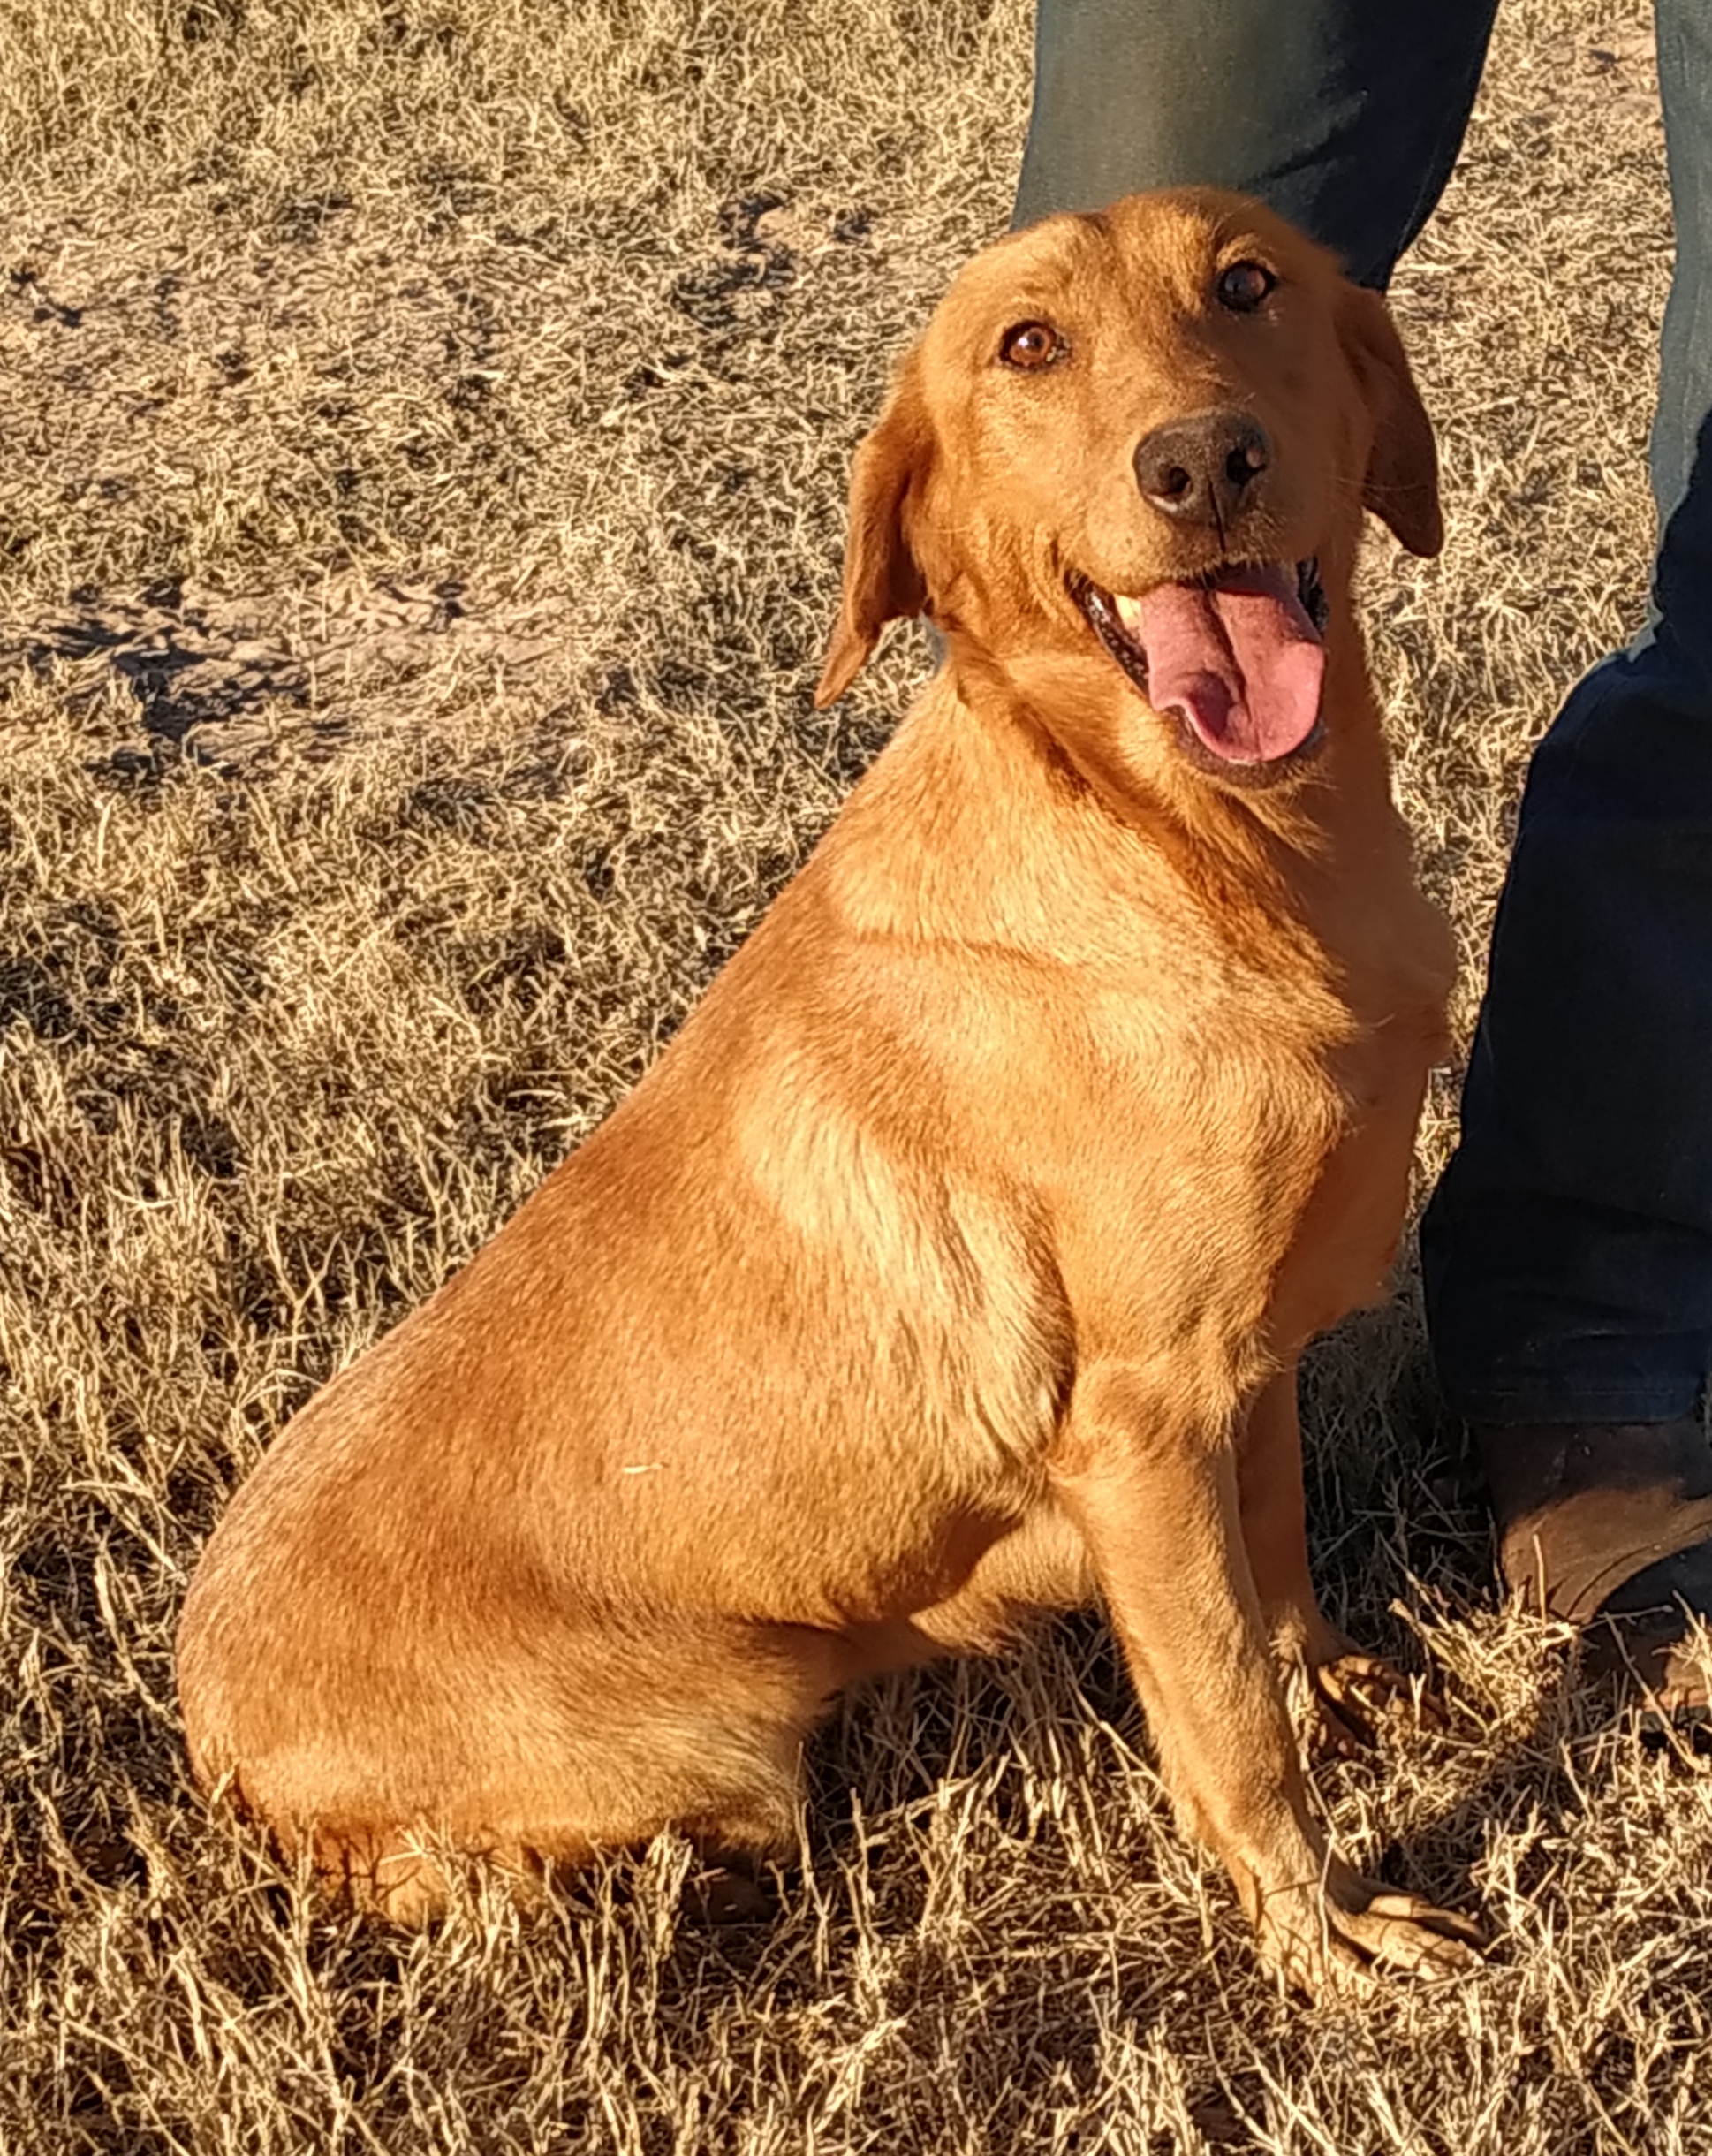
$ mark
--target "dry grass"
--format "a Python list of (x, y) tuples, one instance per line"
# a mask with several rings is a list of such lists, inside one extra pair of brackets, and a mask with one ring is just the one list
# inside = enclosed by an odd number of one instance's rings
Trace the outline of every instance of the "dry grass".
[[(852, 1704), (817, 1751), (817, 1797), (775, 1923), (716, 1935), (679, 1917), (681, 1853), (663, 1846), (532, 1925), (481, 1892), (431, 1936), (399, 1940), (333, 1921), (185, 1789), (172, 1698), (170, 1628), (191, 1562), (222, 1498), (309, 1389), (445, 1275), (621, 1092), (800, 856), (884, 733), (921, 661), (904, 636), (850, 707), (814, 716), (807, 692), (831, 602), (846, 455), (895, 353), (957, 262), (1004, 222), (1026, 105), (1028, 23), (1021, 0), (776, 0), (717, 10), (693, 0), (0, 0), (4, 292), (0, 309), (0, 1606), (14, 1679), (0, 1708), (0, 2146), (11, 2156), (64, 2152), (943, 2152), (1251, 2151), (1514, 2156), (1712, 2149), (1712, 2097), (1697, 2084), (1712, 1974), (1712, 1779), (1610, 1727), (1552, 1636), (1493, 1605), (1484, 1530), (1456, 1480), (1408, 1296), (1321, 1354), (1309, 1400), (1321, 1574), (1356, 1629), (1436, 1663), (1456, 1704), (1452, 1728), (1320, 1778), (1343, 1840), (1367, 1863), (1454, 1899), (1469, 1878), (1501, 1940), (1488, 1973), (1358, 2013), (1285, 2006), (1258, 1974), (1223, 1881), (1175, 1839), (1102, 1633), (1073, 1626), (1003, 1666), (947, 1670)], [(1575, 672), (1639, 619), (1649, 532), (1640, 462), (1670, 238), (1639, 1), (1512, 0), (1460, 176), (1398, 295), (1446, 437), (1453, 543), (1426, 569), (1375, 543), (1368, 588), (1406, 791), (1428, 865), (1477, 960), (1526, 749)], [(1422, 1143), (1428, 1167), (1448, 1142), (1448, 1088)]]

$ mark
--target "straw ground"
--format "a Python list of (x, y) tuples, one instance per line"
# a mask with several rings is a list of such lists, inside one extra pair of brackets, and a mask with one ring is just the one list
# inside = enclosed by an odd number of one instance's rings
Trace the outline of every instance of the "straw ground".
[[(1070, 1625), (1004, 1665), (939, 1671), (851, 1704), (815, 1752), (815, 1800), (772, 1922), (713, 1932), (682, 1913), (683, 1852), (663, 1845), (525, 1924), (481, 1882), (440, 1929), (402, 1940), (333, 1917), (186, 1788), (173, 1706), (170, 1628), (196, 1551), (225, 1495), (309, 1390), (458, 1264), (633, 1079), (833, 813), (925, 663), (906, 634), (848, 704), (815, 716), (807, 695), (834, 593), (845, 462), (895, 355), (958, 261), (1004, 223), (1026, 102), (1028, 19), (1021, 0), (0, 0), (0, 2145), (8, 2154), (308, 2152), (1161, 2156), (1169, 2150), (1528, 2156), (1712, 2148), (1703, 2055), (1712, 1966), (1712, 1779), (1607, 1719), (1559, 1636), (1495, 1601), (1486, 1537), (1425, 1370), (1412, 1291), (1322, 1350), (1309, 1378), (1314, 1532), (1329, 1600), (1355, 1629), (1440, 1674), (1452, 1721), (1320, 1779), (1340, 1837), (1364, 1864), (1487, 1913), (1499, 1942), (1482, 1976), (1352, 2011), (1289, 2006), (1260, 1977), (1223, 1879), (1171, 1833), (1140, 1726), (1098, 1624)], [(1452, 539), (1441, 565), (1413, 566), (1376, 536), (1366, 579), (1376, 656), (1426, 871), (1456, 912), (1473, 983), (1527, 748), (1576, 672), (1640, 619), (1649, 535), (1641, 457), (1670, 241), (1649, 56), (1638, 1), (1512, 0), (1451, 198), (1400, 277), (1397, 301), (1444, 434)], [(1449, 1143), (1455, 1089), (1447, 1077), (1421, 1143), (1424, 1177)]]

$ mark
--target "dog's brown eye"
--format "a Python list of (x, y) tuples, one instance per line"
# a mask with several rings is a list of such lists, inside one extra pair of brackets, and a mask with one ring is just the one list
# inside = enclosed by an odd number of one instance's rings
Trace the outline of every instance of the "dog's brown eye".
[(1221, 304), (1231, 311), (1248, 312), (1257, 308), (1276, 287), (1276, 280), (1274, 275), (1260, 262), (1244, 261), (1230, 265), (1219, 274), (1216, 292)]
[(1001, 341), (1000, 358), (1008, 365), (1023, 370), (1038, 369), (1050, 365), (1063, 353), (1062, 340), (1049, 325), (1040, 322), (1028, 322), (1013, 326), (1005, 332)]

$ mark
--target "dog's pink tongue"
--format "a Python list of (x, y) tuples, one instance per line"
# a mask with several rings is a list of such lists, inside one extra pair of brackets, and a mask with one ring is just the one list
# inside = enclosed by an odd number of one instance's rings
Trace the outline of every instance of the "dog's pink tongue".
[(1181, 715), (1209, 751), (1235, 763), (1260, 763), (1282, 757), (1303, 745), (1319, 717), (1325, 658), (1324, 647), (1299, 598), (1293, 569), (1278, 564), (1223, 572), (1214, 585), (1163, 584), (1137, 600), (1120, 596), (1116, 603), (1125, 626), (1146, 654), (1149, 700), (1156, 710)]

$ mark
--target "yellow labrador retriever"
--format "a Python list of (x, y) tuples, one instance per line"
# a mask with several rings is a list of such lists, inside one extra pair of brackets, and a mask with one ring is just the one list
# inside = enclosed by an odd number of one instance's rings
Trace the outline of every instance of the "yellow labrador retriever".
[(850, 1680), (945, 1653), (1001, 1651), (1034, 1613), (1101, 1599), (1125, 1651), (1183, 1822), (1224, 1859), (1269, 1959), (1304, 1988), (1375, 1963), (1439, 1970), (1470, 1958), (1473, 1926), (1348, 1870), (1310, 1815), (1280, 1665), (1306, 1664), (1334, 1722), (1351, 1681), (1389, 1682), (1324, 1620), (1307, 1573), (1294, 1378), (1304, 1343), (1384, 1287), (1452, 962), (1446, 928), (1416, 891), (1350, 595), (1365, 502), (1417, 553), (1441, 544), (1433, 437), (1383, 304), (1254, 201), (1181, 191), (1045, 222), (986, 251), (954, 283), (855, 460), (843, 605), (818, 695), (840, 695), (892, 618), (926, 611), (946, 658), (816, 852), (641, 1084), (474, 1261), (299, 1415), (223, 1518), (190, 1590), (180, 1639), (181, 1695), (195, 1768), (371, 1905), (411, 1916), (444, 1892), (435, 1846), (486, 1852), (521, 1872), (676, 1828), (713, 1852), (761, 1852), (793, 1843), (803, 1742)]

